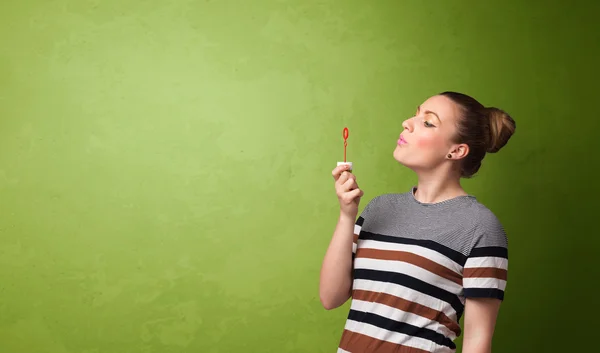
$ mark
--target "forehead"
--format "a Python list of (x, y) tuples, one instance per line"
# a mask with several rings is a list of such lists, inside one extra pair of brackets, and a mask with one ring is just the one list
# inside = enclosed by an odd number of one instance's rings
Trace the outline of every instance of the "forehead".
[(458, 107), (453, 101), (446, 97), (439, 95), (431, 97), (421, 104), (420, 109), (422, 111), (428, 110), (433, 112), (437, 114), (442, 122), (449, 121), (456, 121), (459, 112)]

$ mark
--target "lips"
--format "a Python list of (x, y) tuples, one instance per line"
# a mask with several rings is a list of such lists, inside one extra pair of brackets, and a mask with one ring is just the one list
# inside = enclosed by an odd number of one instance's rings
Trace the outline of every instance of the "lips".
[(407, 144), (406, 140), (404, 139), (402, 135), (401, 134), (398, 140), (398, 144), (401, 145)]

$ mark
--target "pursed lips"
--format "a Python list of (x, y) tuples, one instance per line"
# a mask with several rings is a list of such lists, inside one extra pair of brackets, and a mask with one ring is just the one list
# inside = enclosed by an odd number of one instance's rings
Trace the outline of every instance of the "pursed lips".
[(402, 135), (401, 134), (398, 140), (398, 144), (401, 145), (407, 144), (406, 140), (404, 139)]

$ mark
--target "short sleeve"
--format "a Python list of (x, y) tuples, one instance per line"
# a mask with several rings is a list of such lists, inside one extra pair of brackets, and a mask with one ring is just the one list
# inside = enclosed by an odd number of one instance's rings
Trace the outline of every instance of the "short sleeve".
[(352, 254), (353, 261), (356, 254), (358, 243), (362, 231), (363, 225), (364, 227), (366, 221), (370, 218), (370, 213), (374, 203), (377, 198), (370, 201), (365, 207), (355, 222), (354, 227), (353, 237)]
[(357, 248), (358, 244), (358, 239), (360, 235), (363, 223), (364, 223), (364, 218), (361, 216), (359, 216), (355, 223), (354, 227), (353, 238), (353, 243), (352, 248), (353, 258), (356, 253)]
[(479, 217), (475, 233), (474, 243), (465, 263), (463, 274), (463, 285), (465, 298), (492, 298), (503, 300), (507, 283), (508, 259), (508, 242), (506, 234), (498, 219), (488, 210)]

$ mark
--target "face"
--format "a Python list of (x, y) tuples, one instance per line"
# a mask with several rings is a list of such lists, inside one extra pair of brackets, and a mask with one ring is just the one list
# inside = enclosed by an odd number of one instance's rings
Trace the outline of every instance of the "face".
[[(454, 139), (457, 133), (457, 127), (459, 110), (455, 103), (445, 96), (438, 95), (430, 98), (419, 106), (414, 116), (402, 122), (403, 130), (399, 137), (397, 146), (394, 152), (394, 158), (403, 165), (416, 171), (431, 171), (453, 159), (459, 159), (464, 157), (468, 151), (468, 146), (456, 143)], [(452, 158), (448, 159), (448, 154), (452, 154)]]

